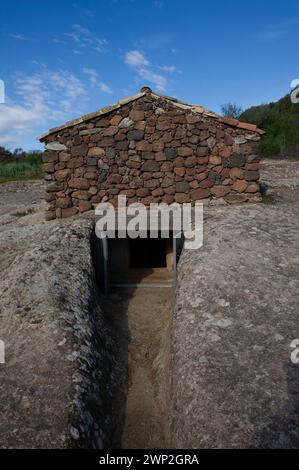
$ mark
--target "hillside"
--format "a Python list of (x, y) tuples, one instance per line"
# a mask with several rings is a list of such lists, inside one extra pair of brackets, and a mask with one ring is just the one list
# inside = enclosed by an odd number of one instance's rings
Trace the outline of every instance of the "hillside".
[(261, 144), (261, 155), (265, 157), (270, 156), (284, 156), (299, 157), (299, 104), (292, 104), (289, 94), (278, 101), (249, 108), (240, 115), (240, 120), (247, 122), (256, 124), (260, 128), (265, 129), (267, 133)]

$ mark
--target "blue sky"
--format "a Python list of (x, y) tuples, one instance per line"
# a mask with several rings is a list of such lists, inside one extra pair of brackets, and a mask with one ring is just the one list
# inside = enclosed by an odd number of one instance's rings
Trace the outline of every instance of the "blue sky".
[(137, 92), (144, 85), (149, 85), (153, 90), (204, 106), (219, 113), (221, 104), (231, 101), (245, 108), (253, 105), (276, 100), (290, 91), (290, 82), (299, 76), (298, 54), (295, 47), (299, 42), (299, 2), (288, 0), (283, 2), (219, 0), (69, 0), (1, 0), (0, 7), (1, 24), (0, 29), (1, 59), (0, 79), (4, 80), (6, 89), (6, 102), (0, 105), (0, 144), (10, 148), (21, 147), (26, 149), (43, 148), (34, 138), (49, 128), (112, 103), (120, 98)]

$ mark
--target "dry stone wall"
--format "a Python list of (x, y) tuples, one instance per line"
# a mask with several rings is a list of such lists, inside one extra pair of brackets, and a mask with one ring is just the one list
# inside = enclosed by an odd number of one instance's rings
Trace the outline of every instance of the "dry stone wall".
[(126, 195), (128, 203), (141, 202), (147, 205), (153, 202), (184, 203), (197, 201), (225, 203), (241, 202), (260, 199), (258, 145), (261, 136), (247, 125), (243, 129), (234, 127), (229, 119), (218, 120), (208, 116), (180, 108), (166, 99), (157, 99), (148, 94), (109, 113), (62, 129), (45, 137), (46, 150), (44, 157), (45, 178), (48, 182), (46, 198), (48, 202), (47, 219), (66, 217), (90, 210), (104, 200), (116, 205), (118, 195)]

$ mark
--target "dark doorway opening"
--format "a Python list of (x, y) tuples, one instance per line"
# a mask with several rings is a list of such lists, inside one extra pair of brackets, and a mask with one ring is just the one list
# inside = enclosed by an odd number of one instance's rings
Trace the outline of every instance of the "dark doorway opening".
[(167, 239), (163, 238), (138, 238), (134, 239), (130, 239), (130, 268), (158, 268), (167, 267), (167, 261), (166, 257), (167, 253)]

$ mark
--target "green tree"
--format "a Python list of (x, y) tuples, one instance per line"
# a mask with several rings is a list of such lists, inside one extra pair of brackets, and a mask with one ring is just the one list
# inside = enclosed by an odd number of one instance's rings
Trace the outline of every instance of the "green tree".
[(223, 115), (223, 116), (238, 119), (240, 116), (242, 112), (242, 108), (235, 104), (230, 102), (227, 103), (222, 105), (221, 106), (221, 111)]

